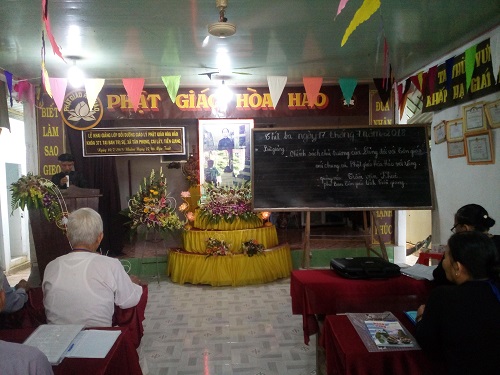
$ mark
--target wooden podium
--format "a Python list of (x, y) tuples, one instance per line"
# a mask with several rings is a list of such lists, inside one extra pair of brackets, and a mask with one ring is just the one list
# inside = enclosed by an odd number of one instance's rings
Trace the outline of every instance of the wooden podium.
[[(29, 214), (35, 249), (40, 277), (40, 281), (43, 281), (44, 270), (49, 262), (62, 255), (66, 254), (71, 250), (67, 239), (62, 229), (58, 228), (56, 224), (52, 222), (48, 222), (41, 210), (34, 209), (30, 209)], [(98, 211), (100, 193), (99, 189), (87, 189), (70, 186), (69, 188), (61, 191), (69, 213), (83, 207), (89, 207)]]

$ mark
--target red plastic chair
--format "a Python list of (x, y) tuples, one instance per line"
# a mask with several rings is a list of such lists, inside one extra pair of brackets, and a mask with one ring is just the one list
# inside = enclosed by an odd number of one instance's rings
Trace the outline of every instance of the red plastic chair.
[(422, 264), (427, 266), (431, 265), (431, 259), (435, 259), (439, 261), (443, 258), (443, 254), (442, 253), (432, 252), (421, 252), (418, 257), (417, 262), (418, 264)]

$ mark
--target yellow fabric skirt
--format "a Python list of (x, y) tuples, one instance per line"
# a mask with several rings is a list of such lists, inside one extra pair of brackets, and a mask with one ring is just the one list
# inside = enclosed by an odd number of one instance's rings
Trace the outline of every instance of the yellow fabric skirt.
[(255, 222), (247, 222), (237, 218), (231, 223), (221, 219), (218, 223), (208, 223), (200, 218), (200, 214), (199, 209), (196, 209), (195, 214), (194, 227), (203, 230), (221, 230), (225, 231), (236, 230), (249, 229), (261, 227), (263, 224), (263, 220), (259, 219)]
[(184, 248), (187, 252), (200, 254), (204, 254), (206, 251), (206, 240), (211, 237), (219, 240), (223, 240), (230, 245), (230, 251), (234, 254), (242, 253), (241, 248), (242, 243), (251, 240), (255, 240), (267, 249), (272, 248), (278, 245), (278, 238), (276, 228), (272, 226), (252, 229), (219, 231), (205, 230), (191, 230), (183, 232), (183, 240)]
[(281, 278), (285, 278), (290, 276), (292, 268), (292, 262), (289, 244), (284, 244), (271, 249), (265, 250), (263, 254), (260, 254), (249, 257), (243, 254), (239, 254), (230, 256), (212, 256), (207, 258), (205, 254), (195, 254), (170, 250), (168, 262), (168, 274), (173, 282), (181, 284), (187, 283), (196, 284), (206, 284), (214, 286), (238, 286), (267, 283)]

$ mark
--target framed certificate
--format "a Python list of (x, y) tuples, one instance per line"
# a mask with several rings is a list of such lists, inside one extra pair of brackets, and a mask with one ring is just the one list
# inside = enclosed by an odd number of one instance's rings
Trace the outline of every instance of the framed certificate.
[(499, 128), (500, 126), (500, 99), (490, 103), (485, 104), (485, 111), (490, 127), (495, 128)]
[(448, 158), (452, 158), (461, 157), (465, 156), (465, 147), (464, 140), (460, 140), (462, 141), (450, 142), (447, 143), (448, 151)]
[(447, 121), (446, 122), (446, 129), (447, 135), (446, 137), (448, 142), (453, 142), (463, 140), (464, 133), (463, 122), (462, 118), (461, 118), (453, 120)]
[(494, 160), (491, 131), (488, 131), (483, 133), (467, 136), (465, 138), (466, 151), (467, 159), (468, 164), (493, 164)]
[(443, 121), (441, 121), (441, 122), (434, 126), (434, 132), (435, 144), (438, 144), (444, 142), (446, 139), (446, 123)]
[(476, 102), (476, 103), (463, 107), (463, 117), (465, 132), (467, 134), (485, 131), (487, 128), (487, 123), (485, 114), (484, 109), (484, 102)]

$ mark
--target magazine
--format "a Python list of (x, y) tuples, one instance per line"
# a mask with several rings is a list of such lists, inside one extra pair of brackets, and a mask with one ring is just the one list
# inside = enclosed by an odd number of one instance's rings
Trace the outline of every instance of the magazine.
[(413, 339), (409, 336), (398, 321), (370, 320), (366, 320), (365, 323), (373, 340), (378, 347), (414, 347)]

